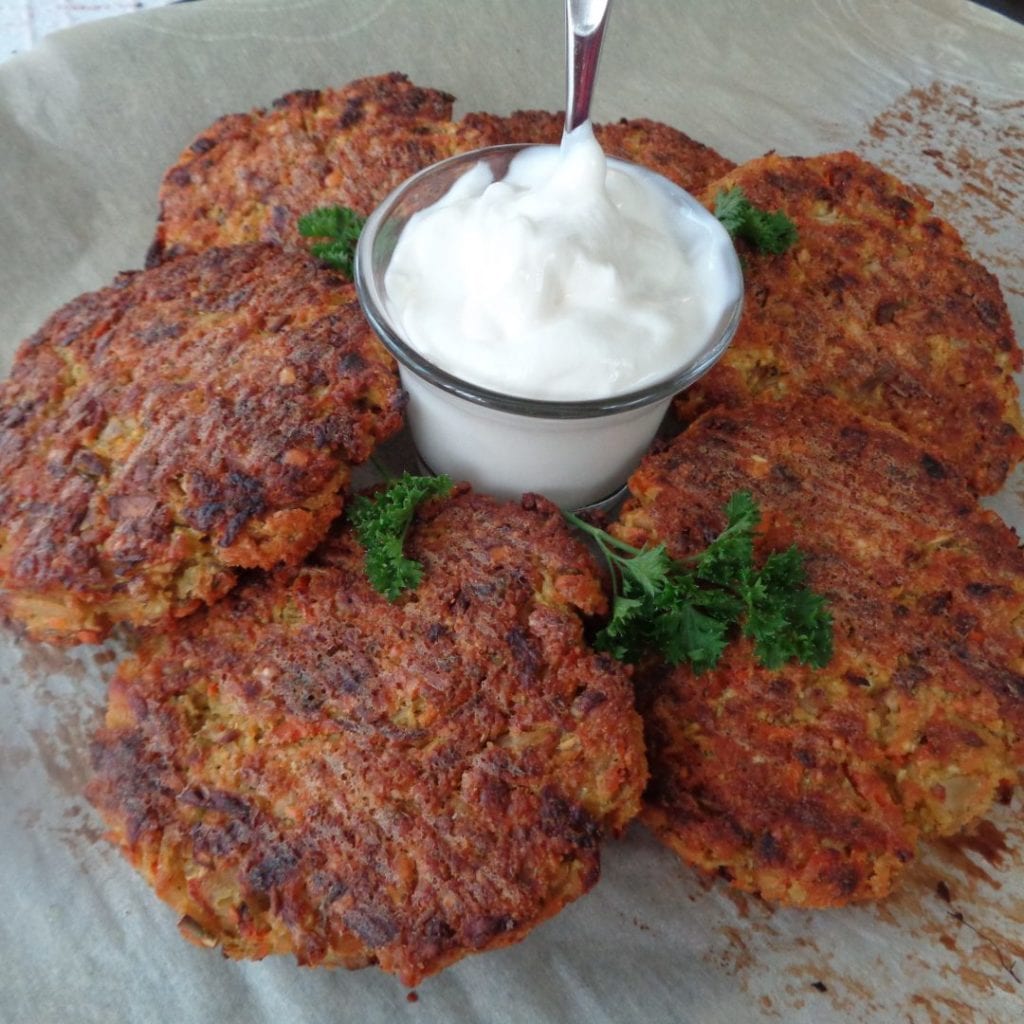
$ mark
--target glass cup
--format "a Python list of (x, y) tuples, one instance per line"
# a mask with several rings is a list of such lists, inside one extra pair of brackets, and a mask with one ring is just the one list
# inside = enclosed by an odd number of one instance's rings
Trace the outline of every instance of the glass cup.
[[(601, 502), (621, 489), (653, 439), (673, 396), (706, 373), (723, 354), (737, 327), (743, 302), (743, 280), (739, 261), (731, 246), (721, 269), (733, 298), (697, 353), (683, 365), (666, 367), (663, 379), (628, 393), (590, 400), (545, 400), (509, 395), (466, 381), (430, 361), (409, 344), (389, 306), (385, 275), (400, 234), (411, 216), (442, 198), (459, 178), (481, 161), (488, 165), (496, 181), (504, 178), (513, 159), (529, 146), (508, 144), (461, 154), (422, 170), (395, 189), (369, 217), (360, 236), (354, 263), (356, 287), (366, 318), (398, 362), (401, 382), (409, 397), (407, 417), (414, 444), (429, 470), (470, 482), (478, 491), (510, 499), (529, 491), (542, 494), (564, 508), (575, 509)], [(666, 196), (681, 215), (714, 221), (715, 230), (724, 230), (695, 198), (662, 176), (637, 165), (609, 158), (609, 166), (643, 179)]]

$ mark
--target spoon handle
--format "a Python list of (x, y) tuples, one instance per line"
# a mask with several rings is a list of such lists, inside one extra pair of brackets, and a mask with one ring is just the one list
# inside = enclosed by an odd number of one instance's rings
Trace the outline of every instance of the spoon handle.
[(612, 0), (566, 0), (567, 90), (565, 132), (569, 132), (588, 119), (590, 105), (605, 27)]

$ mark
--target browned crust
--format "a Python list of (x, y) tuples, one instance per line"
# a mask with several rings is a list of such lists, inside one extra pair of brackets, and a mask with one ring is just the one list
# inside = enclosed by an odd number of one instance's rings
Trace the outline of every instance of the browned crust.
[(426, 566), (419, 589), (393, 606), (369, 588), (363, 572), (361, 550), (348, 528), (336, 531), (303, 567), (284, 569), (239, 588), (220, 604), (144, 645), (138, 658), (122, 666), (111, 688), (106, 725), (93, 746), (97, 774), (90, 793), (127, 857), (180, 914), (187, 935), (237, 958), (292, 951), (301, 963), (358, 967), (375, 961), (410, 985), (471, 952), (507, 945), (594, 885), (599, 873), (598, 841), (605, 830), (618, 831), (637, 811), (646, 774), (640, 723), (624, 668), (586, 649), (577, 610), (592, 613), (605, 604), (591, 557), (569, 535), (558, 511), (540, 498), (515, 506), (465, 492), (421, 507), (408, 550)]
[(886, 895), (913, 854), (919, 837), (952, 834), (985, 813), (1000, 788), (1014, 781), (1024, 753), (1024, 558), (1013, 532), (992, 514), (979, 509), (954, 473), (913, 441), (826, 398), (710, 410), (660, 454), (647, 457), (630, 482), (633, 494), (615, 531), (636, 545), (662, 538), (676, 557), (696, 552), (723, 527), (723, 504), (736, 489), (751, 490), (765, 515), (760, 545), (766, 552), (796, 543), (806, 552), (810, 585), (827, 596), (835, 621), (835, 657), (822, 671), (791, 664), (775, 672), (756, 666), (747, 640), (730, 647), (717, 669), (697, 678), (687, 669), (650, 669), (638, 684), (652, 775), (643, 818), (684, 860), (772, 900), (803, 906), (833, 906)]
[(1021, 355), (997, 280), (969, 256), (956, 230), (933, 214), (931, 203), (916, 190), (849, 152), (807, 158), (766, 156), (743, 165), (706, 189), (703, 199), (712, 208), (718, 191), (738, 185), (759, 207), (784, 210), (799, 228), (799, 244), (784, 256), (760, 255), (742, 246), (748, 296), (739, 330), (722, 362), (677, 401), (678, 414), (687, 421), (716, 404), (737, 405), (759, 395), (786, 400), (799, 390), (839, 397), (862, 412), (895, 425), (952, 463), (978, 493), (994, 493), (1024, 454), (1019, 394), (1011, 373), (1021, 368)]
[(115, 623), (162, 624), (221, 597), (235, 581), (235, 567), (262, 567), (300, 559), (320, 540), (339, 511), (350, 465), (365, 461), (376, 443), (401, 427), (401, 396), (392, 360), (363, 321), (352, 287), (301, 253), (259, 245), (213, 250), (152, 270), (122, 274), (110, 287), (78, 297), (53, 315), (18, 351), (10, 377), (0, 389), (0, 610), (25, 626), (30, 637), (56, 642), (96, 641)]
[(463, 148), (468, 149), (517, 143), (530, 143), (556, 145), (560, 143), (564, 126), (564, 113), (539, 110), (520, 110), (507, 115), (498, 115), (482, 112), (475, 112), (464, 115), (457, 128), (465, 135), (467, 145)]
[(595, 126), (595, 136), (608, 155), (643, 165), (668, 178), (692, 193), (699, 193), (711, 182), (729, 172), (736, 164), (704, 144), (665, 124), (647, 119), (623, 119), (617, 122)]
[[(183, 253), (213, 246), (266, 240), (286, 245), (302, 244), (297, 232), (297, 218), (320, 205), (340, 204), (367, 215), (390, 191), (418, 170), (449, 156), (485, 146), (517, 142), (559, 142), (564, 116), (542, 111), (519, 111), (503, 117), (482, 113), (469, 114), (457, 122), (451, 119), (452, 96), (413, 85), (404, 75), (393, 73), (354, 81), (341, 89), (303, 90), (282, 96), (271, 108), (223, 117), (198, 135), (166, 173), (160, 191), (160, 219), (147, 261), (150, 266)], [(643, 163), (695, 191), (728, 170), (733, 164), (682, 133), (652, 121), (636, 120), (596, 127), (597, 136), (611, 155)]]
[(214, 246), (260, 241), (298, 245), (297, 217), (320, 205), (341, 204), (365, 214), (412, 172), (452, 153), (451, 95), (415, 86), (404, 75), (393, 73), (356, 80), (341, 89), (299, 90), (278, 98), (270, 108), (223, 116), (196, 137), (165, 175), (160, 191), (160, 214), (156, 236), (146, 260), (150, 266), (182, 253)]

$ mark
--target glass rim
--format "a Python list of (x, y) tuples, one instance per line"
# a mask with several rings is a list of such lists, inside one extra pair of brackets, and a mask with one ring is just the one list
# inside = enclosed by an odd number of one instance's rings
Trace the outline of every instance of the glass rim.
[[(475, 164), (494, 156), (510, 155), (548, 143), (515, 143), (488, 147), (457, 154), (424, 168), (392, 190), (368, 217), (361, 232), (353, 262), (353, 280), (362, 311), (375, 332), (400, 365), (428, 383), (469, 403), (512, 414), (542, 419), (578, 419), (602, 417), (647, 406), (682, 391), (706, 373), (725, 352), (739, 324), (745, 293), (742, 269), (734, 249), (732, 250), (740, 290), (725, 322), (721, 324), (701, 358), (692, 361), (666, 377), (630, 391), (592, 399), (540, 399), (504, 393), (466, 380), (435, 364), (407, 342), (391, 320), (383, 297), (378, 290), (373, 269), (373, 247), (380, 231), (402, 199), (426, 179), (462, 164)], [(673, 182), (648, 168), (609, 156), (608, 163), (624, 169), (628, 173), (655, 179), (662, 190), (671, 189), (682, 205), (712, 216), (692, 195)]]

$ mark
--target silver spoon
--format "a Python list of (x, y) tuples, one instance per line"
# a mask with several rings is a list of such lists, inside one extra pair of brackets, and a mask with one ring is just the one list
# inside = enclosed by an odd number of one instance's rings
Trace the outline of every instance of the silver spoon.
[(612, 0), (566, 0), (566, 47), (567, 63), (565, 133), (569, 133), (588, 119), (591, 100), (605, 27)]

